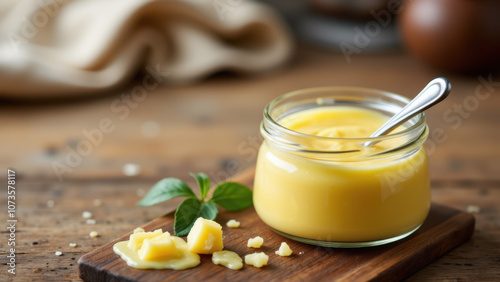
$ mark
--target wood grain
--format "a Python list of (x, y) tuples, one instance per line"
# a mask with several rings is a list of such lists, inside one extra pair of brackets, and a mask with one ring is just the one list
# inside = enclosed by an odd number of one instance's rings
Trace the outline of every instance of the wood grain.
[[(67, 181), (63, 183), (41, 180), (20, 179), (19, 184), (19, 197), (18, 206), (19, 224), (17, 261), (19, 265), (18, 272), (13, 278), (23, 281), (34, 280), (79, 280), (77, 260), (87, 253), (92, 251), (175, 208), (176, 202), (161, 204), (146, 208), (134, 205), (140, 198), (139, 194), (151, 187), (155, 180), (127, 178), (121, 179)], [(474, 214), (476, 221), (474, 234), (471, 239), (452, 250), (409, 277), (408, 281), (436, 281), (453, 280), (476, 281), (500, 281), (500, 185), (494, 182), (432, 181), (432, 201), (463, 211), (470, 205), (480, 206), (480, 211)], [(81, 215), (84, 210), (92, 211), (96, 225), (87, 225)], [(177, 175), (191, 185), (196, 183), (185, 174)], [(98, 231), (100, 236), (96, 238), (89, 238), (89, 231)], [(93, 199), (101, 199), (103, 203), (99, 208), (93, 205)], [(47, 200), (53, 200), (56, 204), (51, 208), (46, 206)], [(0, 264), (5, 265), (7, 256), (1, 255)], [(0, 221), (5, 222), (6, 218), (4, 213), (0, 213)], [(78, 243), (76, 248), (69, 247), (68, 243)], [(54, 251), (61, 251), (63, 256), (55, 256)], [(6, 250), (5, 241), (1, 242), (2, 251)]]
[[(253, 207), (241, 212), (221, 212), (216, 219), (223, 227), (225, 249), (237, 252), (241, 256), (261, 250), (270, 256), (270, 263), (262, 269), (246, 266), (241, 271), (233, 271), (213, 264), (209, 255), (202, 255), (202, 262), (200, 266), (185, 271), (161, 270), (139, 270), (130, 267), (112, 251), (112, 247), (117, 242), (127, 240), (131, 232), (79, 258), (79, 277), (86, 281), (165, 281), (194, 279), (207, 281), (264, 280), (285, 280), (290, 279), (356, 281), (396, 281), (406, 278), (424, 266), (463, 242), (470, 238), (474, 230), (474, 217), (467, 213), (433, 203), (428, 218), (417, 232), (402, 241), (383, 246), (358, 249), (338, 249), (313, 246), (296, 242), (275, 233), (260, 220)], [(169, 214), (154, 220), (142, 226), (147, 231), (152, 231), (160, 228), (169, 232), (173, 232), (173, 215)], [(281, 242), (287, 242), (295, 253), (290, 257), (280, 257), (274, 254)], [(260, 249), (251, 249), (246, 247), (246, 241), (256, 236), (264, 237), (264, 246)], [(252, 186), (254, 169), (250, 169), (241, 176), (234, 177), (236, 181)], [(224, 223), (233, 218), (242, 222), (242, 227), (235, 229), (227, 228)]]

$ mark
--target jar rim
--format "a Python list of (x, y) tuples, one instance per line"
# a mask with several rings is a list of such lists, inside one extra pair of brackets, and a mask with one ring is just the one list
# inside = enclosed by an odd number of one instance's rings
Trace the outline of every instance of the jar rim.
[(363, 142), (377, 141), (377, 142), (407, 135), (425, 124), (425, 112), (420, 113), (411, 119), (409, 120), (415, 120), (412, 125), (400, 131), (391, 133), (377, 137), (355, 138), (344, 138), (320, 136), (303, 133), (287, 128), (281, 124), (271, 116), (272, 107), (282, 100), (302, 94), (306, 92), (329, 91), (357, 91), (365, 93), (377, 93), (400, 102), (407, 104), (411, 101), (410, 99), (401, 95), (386, 91), (372, 88), (344, 86), (325, 86), (321, 87), (315, 87), (296, 90), (286, 93), (272, 100), (264, 109), (264, 119), (271, 122), (273, 126), (289, 134), (300, 137), (317, 139), (317, 140), (340, 141)]

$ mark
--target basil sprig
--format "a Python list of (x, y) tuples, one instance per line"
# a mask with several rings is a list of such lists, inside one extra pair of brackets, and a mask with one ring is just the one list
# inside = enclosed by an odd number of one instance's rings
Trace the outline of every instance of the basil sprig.
[(189, 186), (184, 182), (176, 178), (166, 178), (161, 180), (154, 185), (137, 205), (142, 206), (151, 206), (178, 197), (188, 197), (178, 207), (175, 213), (174, 232), (176, 236), (184, 236), (188, 234), (197, 218), (202, 217), (213, 221), (216, 217), (218, 212), (217, 205), (227, 210), (234, 211), (242, 210), (252, 205), (252, 190), (241, 184), (233, 182), (225, 182), (218, 185), (214, 190), (212, 198), (206, 200), (210, 187), (210, 181), (206, 174), (202, 173), (195, 174), (190, 172), (191, 176), (195, 178), (198, 184), (200, 192), (200, 197), (198, 198)]

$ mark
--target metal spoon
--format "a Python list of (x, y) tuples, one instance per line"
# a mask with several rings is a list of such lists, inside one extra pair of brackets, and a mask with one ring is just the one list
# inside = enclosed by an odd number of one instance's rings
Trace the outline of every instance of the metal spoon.
[[(372, 138), (387, 134), (411, 118), (429, 108), (445, 99), (449, 94), (451, 87), (450, 82), (445, 78), (440, 77), (434, 79), (412, 100), (399, 112), (391, 118), (369, 137)], [(379, 141), (370, 141), (364, 143), (364, 147), (371, 146)]]

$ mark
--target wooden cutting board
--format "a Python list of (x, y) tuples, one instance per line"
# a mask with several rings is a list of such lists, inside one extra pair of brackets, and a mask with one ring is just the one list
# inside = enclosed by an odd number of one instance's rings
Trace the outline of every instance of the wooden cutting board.
[[(303, 244), (278, 235), (263, 223), (252, 208), (239, 212), (220, 211), (216, 219), (223, 227), (225, 249), (237, 252), (241, 257), (258, 250), (245, 247), (249, 238), (257, 236), (264, 238), (264, 243), (260, 250), (269, 255), (269, 264), (261, 269), (246, 265), (240, 270), (236, 271), (211, 263), (211, 255), (201, 255), (201, 264), (194, 268), (180, 271), (170, 270), (139, 270), (130, 267), (112, 251), (115, 242), (128, 240), (129, 233), (81, 257), (78, 262), (79, 268), (79, 276), (86, 281), (151, 281), (184, 280), (216, 281), (279, 280), (291, 279), (296, 280), (312, 280), (322, 279), (347, 281), (360, 280), (392, 281), (404, 279), (458, 245), (470, 238), (474, 230), (475, 219), (471, 214), (437, 204), (432, 204), (429, 216), (419, 230), (403, 240), (383, 246), (355, 249), (340, 249), (320, 247)], [(172, 233), (174, 217), (172, 212), (141, 226), (148, 232), (159, 228)], [(252, 186), (254, 170), (249, 170), (231, 180)], [(282, 242), (286, 242), (294, 252), (291, 257), (280, 257), (274, 253)], [(237, 229), (226, 228), (225, 223), (230, 219), (235, 219), (241, 222), (241, 227)]]

